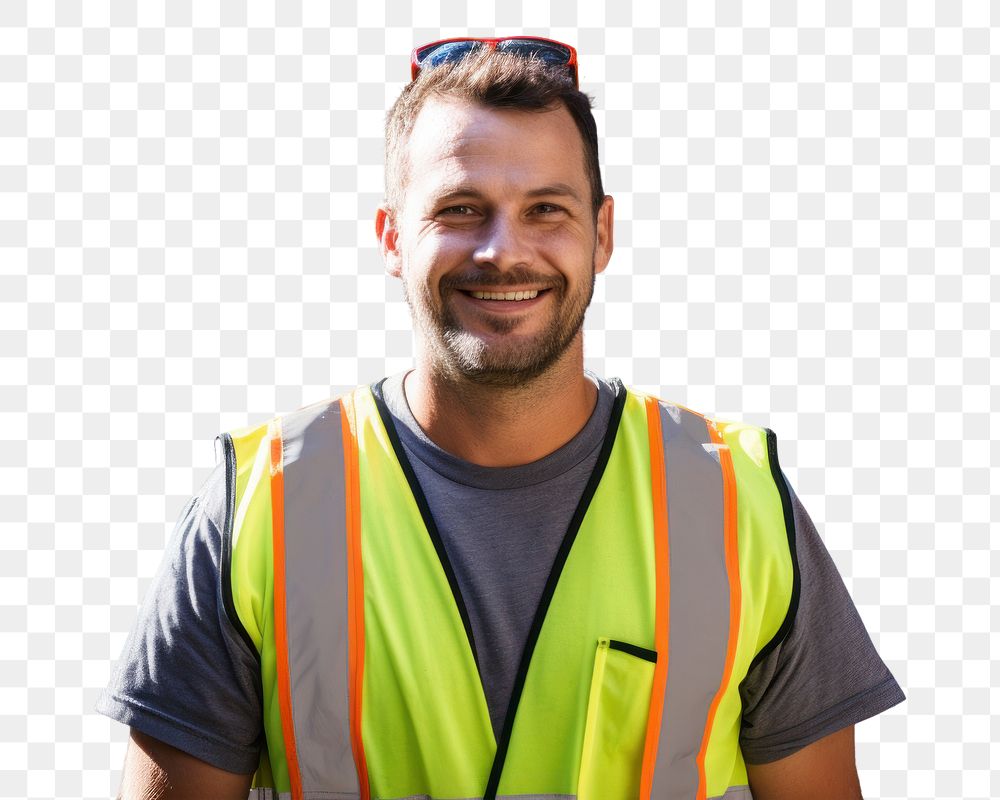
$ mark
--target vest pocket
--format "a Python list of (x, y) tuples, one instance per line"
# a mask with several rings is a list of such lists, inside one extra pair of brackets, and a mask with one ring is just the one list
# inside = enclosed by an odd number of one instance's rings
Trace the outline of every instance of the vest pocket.
[(587, 713), (578, 786), (578, 800), (633, 800), (638, 796), (642, 762), (656, 657), (656, 652), (617, 640), (599, 639), (596, 653)]

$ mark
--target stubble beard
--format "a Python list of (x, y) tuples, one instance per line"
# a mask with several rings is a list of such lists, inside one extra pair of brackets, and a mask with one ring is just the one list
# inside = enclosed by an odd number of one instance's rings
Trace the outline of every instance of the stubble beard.
[[(415, 323), (422, 332), (432, 359), (432, 369), (448, 379), (464, 379), (475, 384), (497, 388), (516, 388), (532, 381), (542, 375), (558, 362), (580, 332), (594, 291), (595, 271), (592, 264), (589, 285), (574, 298), (567, 298), (567, 286), (564, 278), (559, 284), (550, 282), (549, 292), (555, 296), (548, 300), (557, 306), (542, 332), (517, 342), (502, 341), (490, 343), (463, 328), (447, 298), (456, 291), (443, 284), (439, 288), (444, 299), (439, 305), (434, 303), (427, 286), (418, 287), (419, 300), (413, 297), (409, 287), (404, 280), (404, 293)], [(494, 335), (501, 337), (512, 332), (520, 322), (519, 318), (495, 315), (485, 318), (485, 324)], [(508, 285), (538, 282), (515, 275)], [(492, 280), (489, 285), (496, 288), (496, 281)], [(463, 279), (463, 285), (468, 286), (470, 282)]]

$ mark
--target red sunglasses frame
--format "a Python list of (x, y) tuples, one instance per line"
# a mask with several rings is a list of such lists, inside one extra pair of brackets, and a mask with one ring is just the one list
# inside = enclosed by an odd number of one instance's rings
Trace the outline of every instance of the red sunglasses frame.
[(419, 52), (433, 49), (441, 45), (454, 42), (479, 42), (488, 45), (491, 50), (496, 48), (497, 44), (504, 41), (519, 40), (535, 41), (555, 45), (569, 51), (569, 57), (565, 65), (571, 69), (575, 88), (579, 89), (577, 50), (572, 46), (560, 41), (543, 37), (523, 35), (491, 38), (493, 37), (456, 37), (439, 40), (422, 45), (413, 49), (411, 53), (411, 81), (415, 80), (421, 69), (421, 64), (417, 57)]

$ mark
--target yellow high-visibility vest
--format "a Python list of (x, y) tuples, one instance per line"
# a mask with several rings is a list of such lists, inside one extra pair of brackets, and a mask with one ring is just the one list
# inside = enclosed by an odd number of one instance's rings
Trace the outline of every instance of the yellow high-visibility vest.
[(616, 397), (604, 445), (557, 555), (527, 641), (500, 736), (495, 738), (478, 669), (469, 618), (440, 538), (376, 384), (221, 437), (226, 458), (229, 511), (223, 539), (223, 594), (230, 617), (260, 658), (266, 743), (250, 796), (334, 800), (417, 798), (575, 797), (583, 800), (752, 798), (739, 742), (742, 707), (738, 687), (751, 668), (784, 639), (794, 614), (798, 585), (790, 495), (779, 469), (774, 434), (761, 428), (711, 419), (616, 384)]

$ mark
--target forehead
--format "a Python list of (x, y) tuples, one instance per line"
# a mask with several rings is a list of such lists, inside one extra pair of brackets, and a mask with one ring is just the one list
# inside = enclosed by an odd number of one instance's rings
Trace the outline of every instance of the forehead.
[(588, 187), (582, 139), (571, 114), (561, 105), (542, 111), (489, 108), (462, 101), (435, 98), (428, 101), (419, 113), (406, 146), (409, 177), (405, 193), (415, 199), (435, 194), (456, 183), (482, 184), (483, 191), (493, 188), (507, 192), (527, 191), (536, 185), (566, 183), (579, 189), (582, 197), (587, 196)]

